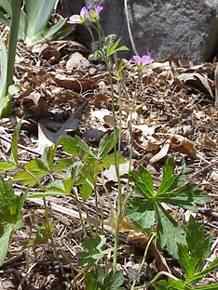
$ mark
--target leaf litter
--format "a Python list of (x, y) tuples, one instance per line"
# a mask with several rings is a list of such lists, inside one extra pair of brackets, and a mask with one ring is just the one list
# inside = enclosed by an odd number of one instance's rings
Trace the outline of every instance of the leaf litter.
[[(135, 98), (134, 125), (132, 129), (133, 141), (133, 164), (135, 168), (143, 166), (154, 173), (154, 181), (158, 180), (164, 160), (169, 156), (175, 156), (177, 171), (181, 168), (183, 160), (185, 160), (189, 179), (194, 182), (212, 198), (210, 203), (203, 204), (195, 214), (195, 218), (201, 221), (215, 238), (215, 242), (211, 248), (213, 256), (218, 257), (218, 212), (218, 112), (214, 105), (217, 94), (217, 84), (214, 80), (216, 64), (207, 63), (199, 65), (181, 64), (170, 59), (164, 62), (155, 62), (147, 66), (140, 83), (141, 89), (138, 89), (139, 81), (133, 64), (128, 66), (125, 82), (126, 90), (120, 93), (114, 81), (115, 94), (120, 103), (119, 125), (122, 130), (121, 151), (126, 157), (130, 156), (128, 129), (128, 117)], [(24, 163), (31, 159), (41, 155), (46, 145), (53, 144), (63, 135), (78, 136), (95, 148), (99, 144), (106, 133), (111, 132), (113, 126), (111, 95), (108, 75), (103, 64), (95, 64), (87, 60), (89, 51), (79, 43), (71, 41), (51, 41), (45, 44), (38, 44), (30, 49), (19, 43), (19, 61), (15, 67), (16, 83), (19, 89), (14, 100), (15, 115), (10, 119), (1, 119), (0, 124), (1, 133), (0, 140), (0, 159), (6, 161), (10, 158), (10, 143), (15, 124), (15, 118), (21, 119), (21, 128), (19, 142), (20, 157)], [(29, 199), (24, 209), (23, 226), (16, 234), (11, 243), (8, 256), (0, 271), (1, 289), (84, 289), (82, 269), (78, 262), (81, 249), (80, 243), (83, 233), (81, 217), (96, 225), (100, 216), (109, 221), (105, 226), (109, 245), (113, 231), (110, 214), (116, 195), (116, 180), (113, 166), (104, 172), (104, 191), (101, 185), (101, 177), (97, 186), (100, 208), (97, 214), (94, 199), (81, 202), (77, 197), (47, 197), (49, 215), (54, 225), (53, 237), (49, 245), (39, 238), (37, 225), (44, 225), (44, 202), (40, 199)], [(120, 228), (120, 238), (121, 242), (119, 263), (124, 272), (128, 285), (128, 276), (138, 269), (140, 258), (149, 238), (131, 227), (131, 221), (122, 221)], [(149, 261), (146, 265), (145, 274), (139, 278), (145, 281), (156, 272), (164, 270), (182, 275), (181, 271), (171, 258), (167, 257), (153, 244), (150, 251)], [(168, 210), (181, 219), (185, 219), (188, 211), (182, 210), (178, 211), (169, 205)], [(128, 164), (123, 163), (123, 175), (128, 174)], [(216, 281), (218, 277), (216, 273), (209, 276), (210, 281)], [(14, 185), (18, 193), (23, 189), (19, 183)], [(55, 243), (55, 251), (52, 250), (52, 243)], [(28, 245), (27, 241), (33, 245)]]

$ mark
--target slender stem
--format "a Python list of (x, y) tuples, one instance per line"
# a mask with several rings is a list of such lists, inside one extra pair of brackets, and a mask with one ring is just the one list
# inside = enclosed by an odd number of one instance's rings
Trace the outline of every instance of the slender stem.
[(147, 285), (147, 287), (150, 286), (156, 282), (160, 277), (161, 276), (163, 275), (170, 278), (174, 280), (179, 280), (178, 278), (171, 274), (167, 272), (163, 271), (162, 271), (158, 273), (157, 274)]
[(80, 202), (77, 191), (73, 189), (72, 191), (75, 196), (75, 197), (77, 204), (78, 211), (80, 219), (82, 230), (83, 228), (83, 234), (85, 238), (87, 235), (86, 229), (85, 227), (85, 223), (83, 218), (82, 211), (81, 207)]
[[(117, 153), (118, 153), (117, 146), (115, 146), (114, 150), (115, 166), (115, 170), (118, 183), (118, 195), (116, 203), (116, 211), (115, 224), (114, 243), (113, 264), (113, 269), (114, 273), (116, 271), (117, 261), (118, 243), (119, 225), (121, 214), (121, 208), (122, 204), (121, 200), (122, 196), (122, 190), (120, 177), (119, 170), (119, 165)], [(115, 97), (113, 85), (113, 80), (111, 67), (111, 63), (109, 61), (107, 62), (108, 66), (109, 78), (111, 91), (112, 99), (112, 110), (114, 127), (114, 131), (116, 135), (116, 139), (118, 140), (118, 144), (119, 144), (120, 134), (117, 125), (117, 121), (115, 105)]]
[(143, 257), (142, 261), (138, 270), (138, 272), (132, 284), (131, 289), (132, 290), (136, 289), (135, 288), (135, 285), (139, 277), (143, 267), (145, 263), (148, 251), (149, 248), (152, 242), (156, 235), (156, 233), (153, 233), (150, 238), (146, 246)]

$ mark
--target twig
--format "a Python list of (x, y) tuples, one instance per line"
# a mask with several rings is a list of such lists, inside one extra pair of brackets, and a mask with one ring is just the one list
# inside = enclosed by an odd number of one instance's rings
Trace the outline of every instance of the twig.
[(214, 76), (215, 91), (215, 107), (218, 108), (218, 64), (217, 64), (215, 69)]
[[(20, 144), (18, 144), (18, 148), (22, 149), (26, 151), (35, 155), (39, 156), (42, 155), (38, 152), (34, 150)], [(0, 139), (1, 139), (6, 142), (11, 144), (12, 141), (8, 138), (0, 135)]]

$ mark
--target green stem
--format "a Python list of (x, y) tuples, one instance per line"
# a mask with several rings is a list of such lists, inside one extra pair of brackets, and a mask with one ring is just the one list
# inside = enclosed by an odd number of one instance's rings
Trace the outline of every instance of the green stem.
[(22, 0), (13, 0), (12, 3), (12, 16), (10, 29), (9, 40), (8, 58), (7, 65), (7, 73), (5, 91), (5, 95), (8, 95), (8, 89), (9, 87), (13, 82), (14, 65), (15, 61), (16, 54), (16, 50), (18, 35), (19, 28), (20, 14), (21, 10)]

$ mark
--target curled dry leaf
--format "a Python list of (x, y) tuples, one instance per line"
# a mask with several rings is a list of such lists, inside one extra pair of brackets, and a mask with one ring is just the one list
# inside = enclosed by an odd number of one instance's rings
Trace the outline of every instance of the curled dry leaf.
[(189, 139), (179, 135), (175, 135), (171, 138), (170, 147), (171, 149), (178, 152), (182, 153), (189, 156), (190, 157), (196, 157), (196, 153), (197, 153), (193, 142), (189, 140)]
[(68, 89), (70, 89), (78, 93), (81, 93), (88, 90), (92, 90), (96, 89), (96, 81), (95, 81), (90, 78), (84, 79), (80, 79), (80, 80), (70, 77), (68, 77), (64, 75), (55, 75), (53, 78), (53, 79), (58, 86)]
[(150, 164), (152, 164), (159, 161), (160, 160), (166, 157), (169, 151), (170, 147), (170, 140), (167, 140), (164, 144), (160, 151), (156, 154), (150, 159)]
[(183, 81), (192, 87), (193, 87), (208, 94), (213, 98), (213, 96), (214, 96), (212, 91), (210, 82), (208, 78), (205, 74), (202, 74), (194, 72), (195, 73), (183, 73), (178, 76), (179, 81)]

